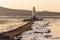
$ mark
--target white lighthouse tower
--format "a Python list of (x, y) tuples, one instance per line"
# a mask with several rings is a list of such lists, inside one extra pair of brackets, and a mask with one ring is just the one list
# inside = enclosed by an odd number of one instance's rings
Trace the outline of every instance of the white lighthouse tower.
[(35, 7), (33, 7), (32, 14), (32, 18), (36, 19), (35, 18), (35, 15), (36, 11)]

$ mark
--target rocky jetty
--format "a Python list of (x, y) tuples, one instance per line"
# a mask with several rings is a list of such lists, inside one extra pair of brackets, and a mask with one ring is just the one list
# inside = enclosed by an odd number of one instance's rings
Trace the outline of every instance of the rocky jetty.
[(31, 29), (32, 27), (32, 30), (26, 31), (21, 34), (21, 38), (22, 36), (21, 40), (43, 40), (43, 38), (48, 38), (53, 36), (50, 34), (51, 30), (45, 27), (47, 27), (47, 26), (50, 22), (46, 20), (43, 21), (36, 21), (32, 24)]

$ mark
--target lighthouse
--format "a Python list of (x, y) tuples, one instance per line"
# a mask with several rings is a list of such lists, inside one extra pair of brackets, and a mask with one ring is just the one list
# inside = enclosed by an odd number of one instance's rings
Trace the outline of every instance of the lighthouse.
[(36, 11), (35, 7), (33, 7), (32, 14), (32, 19), (36, 19), (35, 15)]
[(35, 7), (33, 7), (32, 12), (32, 17), (29, 19), (25, 19), (22, 21), (33, 21), (44, 20), (42, 19), (37, 19), (35, 13), (36, 15), (36, 11)]

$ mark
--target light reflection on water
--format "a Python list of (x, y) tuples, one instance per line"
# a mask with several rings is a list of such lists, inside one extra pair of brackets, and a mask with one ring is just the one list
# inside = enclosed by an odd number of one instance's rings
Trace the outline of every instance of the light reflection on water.
[(54, 20), (50, 20), (52, 21), (50, 25), (52, 27), (50, 27), (53, 35), (56, 36), (60, 36), (60, 19), (52, 19)]
[(15, 29), (27, 23), (28, 22), (22, 22), (22, 19), (16, 19), (12, 18), (8, 19), (0, 18), (0, 32), (4, 32)]

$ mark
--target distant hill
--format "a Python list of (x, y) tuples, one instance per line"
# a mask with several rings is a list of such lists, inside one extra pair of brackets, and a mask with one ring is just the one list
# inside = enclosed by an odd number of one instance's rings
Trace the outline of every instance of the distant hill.
[(38, 16), (45, 17), (43, 16), (48, 17), (52, 17), (50, 16), (55, 17), (60, 17), (60, 13), (59, 12), (55, 12), (45, 11), (40, 11), (42, 12), (37, 12), (36, 15)]
[(31, 15), (31, 11), (29, 10), (18, 10), (5, 8), (0, 6), (0, 16), (30, 16)]
[[(16, 10), (18, 9), (14, 10), (16, 9), (11, 9), (5, 8), (0, 6), (0, 16), (31, 16), (32, 11), (30, 10)], [(52, 12), (46, 11), (42, 11), (40, 12), (36, 12), (36, 16), (60, 16), (60, 13), (58, 12)]]

